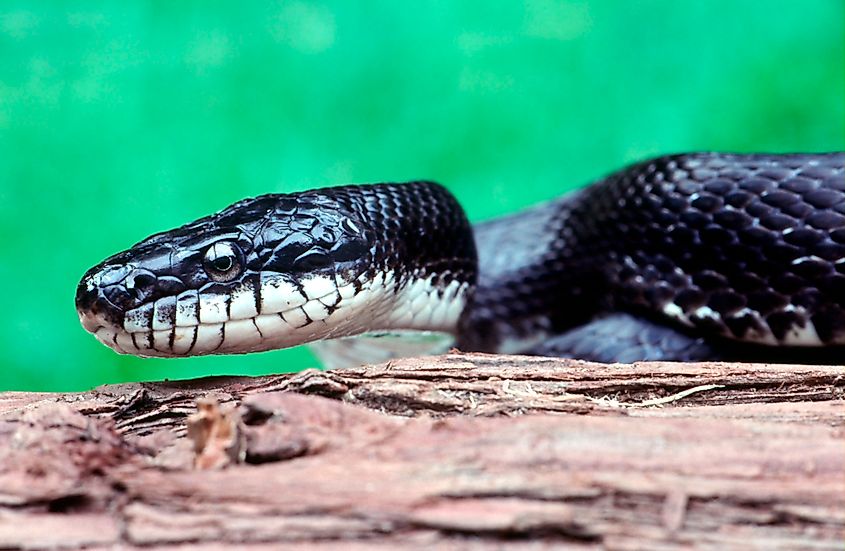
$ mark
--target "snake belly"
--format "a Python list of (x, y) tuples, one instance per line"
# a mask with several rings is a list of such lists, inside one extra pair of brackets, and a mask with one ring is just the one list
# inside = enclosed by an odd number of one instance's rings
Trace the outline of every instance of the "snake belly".
[[(88, 270), (77, 289), (77, 309), (84, 327), (117, 352), (148, 356), (175, 356), (259, 351), (376, 331), (433, 330), (451, 334), (464, 350), (577, 355), (572, 347), (543, 346), (560, 338), (609, 338), (606, 328), (625, 316), (629, 334), (661, 343), (676, 333), (701, 344), (729, 343), (739, 350), (755, 350), (752, 359), (778, 359), (777, 349), (834, 348), (845, 343), (845, 154), (753, 154), (696, 153), (661, 157), (633, 165), (555, 201), (471, 227), (453, 195), (432, 182), (351, 186), (242, 200), (216, 214), (151, 237)], [(583, 331), (611, 319), (604, 331)]]

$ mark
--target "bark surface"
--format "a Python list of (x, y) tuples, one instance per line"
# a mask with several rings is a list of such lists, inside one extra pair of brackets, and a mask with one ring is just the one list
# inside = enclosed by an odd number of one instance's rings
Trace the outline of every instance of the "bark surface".
[(519, 548), (628, 549), (842, 549), (845, 544), (845, 370), (841, 367), (704, 363), (700, 364), (648, 363), (609, 365), (541, 358), (453, 354), (332, 372), (309, 371), (272, 377), (215, 377), (187, 381), (114, 385), (76, 394), (0, 393), (0, 548), (53, 549), (58, 547), (211, 549), (279, 547), (365, 549), (398, 547), (458, 549)]

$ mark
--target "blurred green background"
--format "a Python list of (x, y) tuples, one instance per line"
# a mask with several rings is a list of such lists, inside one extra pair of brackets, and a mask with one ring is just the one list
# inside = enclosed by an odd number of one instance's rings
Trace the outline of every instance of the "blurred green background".
[(75, 390), (109, 382), (187, 377), (219, 373), (255, 374), (300, 369), (317, 363), (305, 349), (242, 356), (153, 361), (121, 356), (102, 346), (79, 326), (73, 302), (76, 283), (87, 267), (152, 233), (179, 225), (249, 195), (344, 183), (432, 178), (450, 186), (476, 221), (555, 196), (647, 155), (690, 150), (767, 151), (817, 151), (845, 149), (845, 4), (840, 0), (767, 1), (751, 0), (654, 1), (384, 2), (17, 2), (5, 0), (0, 6), (0, 284), (3, 315), (0, 333), (0, 389)]

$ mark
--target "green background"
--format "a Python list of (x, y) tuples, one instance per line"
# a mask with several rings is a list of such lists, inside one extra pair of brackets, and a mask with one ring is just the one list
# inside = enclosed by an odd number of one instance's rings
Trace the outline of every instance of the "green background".
[(645, 156), (689, 150), (770, 151), (819, 151), (845, 148), (845, 15), (842, 0), (765, 1), (753, 0), (550, 2), (259, 2), (5, 2), (0, 5), (0, 320), (0, 389), (72, 390), (109, 382), (187, 377), (215, 373), (259, 374), (316, 365), (305, 349), (245, 356), (150, 360), (119, 356), (82, 331), (72, 300), (78, 279), (88, 267), (148, 235), (212, 212), (244, 196), (342, 183), (432, 178), (450, 186), (476, 221), (550, 198)]

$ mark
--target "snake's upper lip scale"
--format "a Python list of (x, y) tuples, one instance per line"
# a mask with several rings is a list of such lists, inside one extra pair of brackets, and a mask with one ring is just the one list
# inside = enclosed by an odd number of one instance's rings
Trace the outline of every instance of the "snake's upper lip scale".
[[(202, 322), (192, 325), (184, 325), (179, 327), (217, 326), (222, 323), (226, 323), (243, 319), (254, 319), (261, 316), (283, 316), (298, 309), (301, 309), (304, 304), (317, 301), (321, 302), (328, 297), (334, 297), (338, 296), (338, 291), (334, 290), (323, 295), (311, 298), (309, 297), (306, 303), (297, 305), (282, 311), (274, 312), (260, 313), (253, 318), (244, 318), (230, 319), (220, 322)], [(115, 329), (129, 334), (144, 335), (154, 331), (171, 331), (176, 326), (166, 327), (161, 329), (143, 328), (139, 328), (134, 331), (128, 331), (122, 324)]]
[[(76, 302), (78, 313), (81, 323), (86, 330), (94, 334), (104, 329), (116, 336), (122, 333), (135, 337), (145, 335), (149, 338), (151, 332), (165, 330), (169, 331), (174, 329), (175, 325), (155, 328), (150, 326), (129, 327), (126, 322), (127, 316), (136, 310), (144, 308), (152, 309), (157, 302), (168, 297), (160, 297), (156, 300), (138, 305), (133, 304), (140, 296), (134, 292), (136, 285), (134, 274), (147, 275), (148, 271), (133, 265), (101, 265), (88, 271), (83, 277), (77, 289)], [(296, 284), (297, 292), (305, 299), (305, 303), (291, 303), (290, 307), (277, 312), (273, 311), (267, 312), (268, 316), (284, 316), (298, 309), (308, 302), (328, 302), (327, 307), (333, 307), (340, 297), (340, 286), (345, 283), (335, 279), (335, 285), (324, 292), (310, 296), (305, 295), (303, 284)], [(195, 324), (180, 324), (180, 327), (211, 327), (243, 318), (235, 318), (204, 322), (199, 319), (199, 311), (197, 311)], [(131, 296), (133, 309), (125, 310), (110, 298), (114, 295), (120, 297), (126, 294)], [(263, 289), (262, 296), (268, 296), (274, 288)]]

